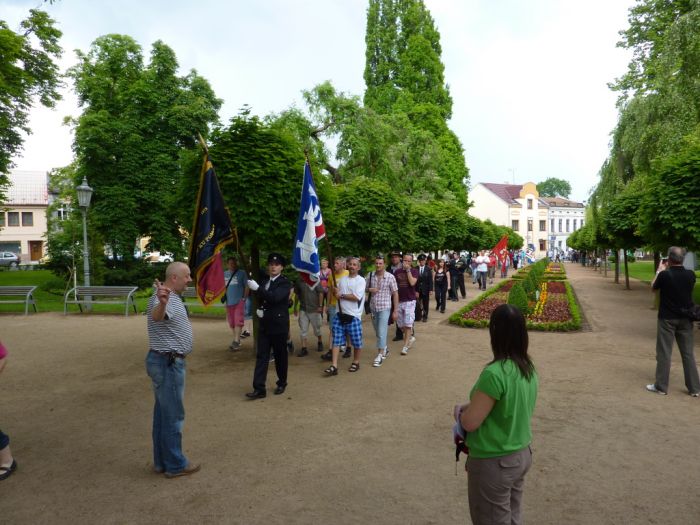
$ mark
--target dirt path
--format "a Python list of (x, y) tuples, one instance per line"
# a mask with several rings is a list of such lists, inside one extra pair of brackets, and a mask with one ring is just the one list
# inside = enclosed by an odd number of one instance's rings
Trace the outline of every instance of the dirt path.
[[(291, 360), (287, 394), (252, 402), (245, 401), (254, 365), (250, 341), (239, 354), (228, 354), (229, 332), (223, 320), (194, 319), (195, 350), (189, 361), (184, 448), (191, 459), (204, 463), (200, 474), (170, 481), (149, 472), (152, 395), (143, 364), (146, 346), (145, 317), (59, 315), (0, 316), (0, 336), (12, 354), (1, 380), (0, 427), (10, 434), (20, 469), (0, 486), (0, 523), (54, 523), (429, 524), (468, 523), (465, 472), (456, 476), (450, 429), (452, 404), (463, 400), (490, 355), (487, 331), (449, 327), (444, 319), (465, 302), (448, 302), (448, 313), (416, 326), (418, 341), (407, 357), (399, 357), (400, 343), (393, 343), (390, 359), (379, 369), (371, 368), (374, 341), (369, 323), (365, 323), (367, 349), (358, 374), (348, 374), (345, 362), (338, 377), (322, 377), (323, 365), (317, 354)], [(573, 334), (531, 333), (531, 349), (541, 377), (540, 395), (534, 419), (534, 465), (526, 481), (525, 518), (530, 524), (688, 524), (700, 520), (699, 473), (700, 401), (686, 396), (678, 352), (674, 356), (669, 396), (649, 395), (643, 387), (654, 379), (655, 316), (648, 286), (634, 281), (631, 292), (592, 271), (568, 263), (567, 269), (592, 330)], [(469, 286), (469, 300), (477, 292)]]

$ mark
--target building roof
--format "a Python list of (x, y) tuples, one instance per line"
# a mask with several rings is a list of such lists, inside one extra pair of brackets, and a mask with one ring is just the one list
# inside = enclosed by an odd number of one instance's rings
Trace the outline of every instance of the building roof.
[(579, 208), (583, 208), (586, 206), (582, 203), (573, 201), (560, 197), (541, 197), (541, 200), (545, 201), (550, 207), (558, 207)]
[(519, 204), (516, 199), (520, 198), (520, 193), (522, 189), (522, 185), (503, 184), (493, 183), (482, 183), (482, 185), (504, 201), (509, 204)]
[(48, 195), (47, 176), (46, 172), (38, 171), (11, 170), (8, 176), (10, 183), (7, 193), (7, 200), (6, 205), (10, 206), (33, 205), (48, 205)]

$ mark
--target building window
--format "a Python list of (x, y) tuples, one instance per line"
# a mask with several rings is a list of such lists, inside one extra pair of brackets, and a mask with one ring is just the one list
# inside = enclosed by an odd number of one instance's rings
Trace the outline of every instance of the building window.
[(528, 199), (527, 202), (527, 209), (533, 209), (533, 201), (532, 199)]
[(569, 232), (570, 230), (570, 221), (567, 217), (566, 222), (566, 232)]
[(584, 221), (585, 220), (581, 219), (580, 227), (582, 228), (584, 225)]
[(4, 227), (5, 225), (5, 214), (4, 212), (0, 212), (0, 227)]
[(527, 218), (527, 230), (528, 232), (532, 232), (533, 230), (533, 219), (529, 218), (528, 220)]
[(22, 212), (22, 226), (33, 226), (33, 212)]
[(555, 223), (554, 219), (551, 219), (551, 224), (550, 222), (551, 229), (550, 227), (551, 232), (554, 232), (555, 228)]
[(8, 212), (8, 226), (18, 226), (20, 225), (19, 218), (19, 212)]
[(574, 218), (573, 221), (573, 231), (576, 231), (577, 225), (577, 219)]
[(546, 231), (546, 220), (540, 220), (539, 223), (539, 231), (544, 232), (542, 231)]
[(512, 220), (512, 230), (514, 230), (514, 232), (518, 232), (519, 230), (519, 220)]
[(562, 226), (562, 219), (559, 219), (558, 222), (558, 231), (561, 232), (563, 231)]
[(54, 213), (54, 217), (56, 218), (60, 221), (66, 220), (68, 217), (68, 210), (62, 206), (60, 208), (56, 209)]
[(541, 251), (545, 251), (546, 249), (546, 240), (542, 239), (540, 239), (539, 242), (539, 250)]
[(558, 247), (561, 251), (562, 247), (562, 242), (560, 239), (558, 242)]

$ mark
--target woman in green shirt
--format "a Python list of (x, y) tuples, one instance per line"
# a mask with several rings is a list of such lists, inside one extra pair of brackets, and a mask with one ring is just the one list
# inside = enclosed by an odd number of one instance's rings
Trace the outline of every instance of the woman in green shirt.
[(528, 337), (525, 320), (520, 310), (510, 305), (501, 305), (491, 314), (489, 330), (494, 359), (484, 369), (470, 393), (470, 402), (459, 408), (459, 420), (466, 431), (469, 451), (466, 467), (468, 474), (468, 493), (471, 519), (475, 525), (492, 524), (502, 524), (514, 525), (522, 523), (521, 507), (524, 478), (532, 463), (531, 438), (531, 419), (537, 396), (538, 380), (534, 365), (528, 355)]

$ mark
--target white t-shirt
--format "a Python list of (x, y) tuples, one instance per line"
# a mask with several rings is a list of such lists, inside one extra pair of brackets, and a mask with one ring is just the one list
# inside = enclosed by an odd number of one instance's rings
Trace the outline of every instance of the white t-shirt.
[(338, 286), (340, 294), (343, 295), (351, 294), (361, 299), (359, 302), (353, 300), (341, 299), (340, 304), (342, 312), (358, 318), (362, 318), (363, 309), (363, 305), (365, 298), (365, 289), (366, 285), (365, 280), (362, 276), (358, 275), (354, 277), (345, 276), (338, 281)]
[(477, 267), (477, 271), (482, 272), (487, 272), (487, 265), (489, 260), (487, 256), (478, 256), (476, 259)]

